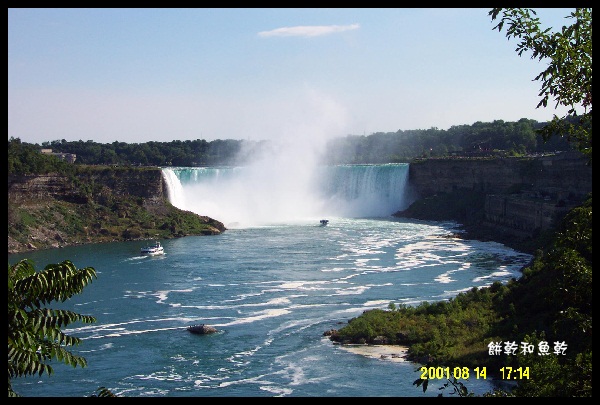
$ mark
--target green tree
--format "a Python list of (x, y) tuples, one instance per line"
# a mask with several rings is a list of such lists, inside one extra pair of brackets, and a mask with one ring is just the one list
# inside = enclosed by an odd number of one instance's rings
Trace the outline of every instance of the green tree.
[[(13, 390), (11, 381), (13, 378), (54, 373), (50, 363), (54, 359), (74, 367), (87, 365), (85, 358), (71, 353), (65, 347), (79, 344), (81, 339), (65, 334), (61, 329), (74, 322), (92, 323), (96, 321), (95, 317), (75, 313), (71, 311), (51, 309), (45, 306), (54, 301), (63, 302), (82, 291), (96, 276), (95, 268), (89, 267), (79, 269), (71, 262), (66, 260), (59, 264), (48, 264), (43, 271), (37, 272), (31, 260), (25, 259), (12, 265), (8, 262), (8, 397), (20, 396)], [(100, 394), (106, 397), (107, 390), (101, 388)]]
[[(549, 60), (547, 68), (537, 75), (534, 80), (543, 82), (539, 94), (541, 98), (537, 106), (545, 108), (552, 97), (557, 106), (568, 107), (568, 113), (562, 117), (554, 116), (552, 121), (540, 130), (545, 140), (553, 136), (565, 136), (592, 161), (592, 8), (578, 8), (565, 18), (574, 20), (572, 24), (563, 26), (561, 30), (552, 32), (552, 28), (543, 28), (533, 9), (519, 8), (493, 8), (489, 13), (493, 21), (500, 17), (500, 21), (494, 28), (501, 32), (506, 25), (506, 37), (521, 39), (516, 49), (519, 55), (531, 51), (531, 59)], [(578, 109), (583, 111), (578, 115)]]

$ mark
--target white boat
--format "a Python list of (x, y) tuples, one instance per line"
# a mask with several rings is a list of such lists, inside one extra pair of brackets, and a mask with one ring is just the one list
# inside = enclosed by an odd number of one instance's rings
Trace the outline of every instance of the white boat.
[(158, 240), (153, 245), (142, 247), (140, 253), (143, 255), (148, 255), (152, 256), (165, 254), (164, 253), (164, 249)]

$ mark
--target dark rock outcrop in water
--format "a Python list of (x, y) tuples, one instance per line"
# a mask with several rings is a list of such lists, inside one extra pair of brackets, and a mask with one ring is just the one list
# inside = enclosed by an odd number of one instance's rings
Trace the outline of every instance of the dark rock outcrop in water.
[(211, 326), (203, 324), (200, 324), (196, 325), (192, 325), (187, 327), (188, 332), (195, 334), (202, 334), (200, 335), (217, 333), (218, 331), (217, 329)]

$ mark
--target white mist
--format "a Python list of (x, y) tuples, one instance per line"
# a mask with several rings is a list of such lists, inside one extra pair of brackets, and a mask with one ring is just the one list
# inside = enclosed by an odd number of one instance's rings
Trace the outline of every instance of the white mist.
[[(174, 206), (219, 220), (228, 228), (239, 228), (305, 222), (319, 223), (319, 219), (331, 217), (377, 217), (388, 216), (400, 209), (405, 208), (404, 194), (408, 169), (403, 173), (390, 175), (380, 168), (365, 166), (357, 168), (347, 167), (340, 172), (321, 166), (321, 155), (329, 139), (341, 132), (347, 117), (342, 108), (333, 101), (310, 89), (287, 115), (288, 122), (281, 130), (281, 138), (268, 141), (260, 151), (252, 151), (251, 160), (244, 159), (244, 165), (234, 168), (188, 169), (182, 183), (172, 169), (163, 169), (169, 192), (169, 199)], [(250, 152), (242, 149), (239, 157), (247, 157)], [(265, 121), (270, 118), (265, 113)]]
[[(345, 111), (335, 101), (312, 89), (304, 89), (301, 95), (297, 95), (293, 103), (291, 98), (283, 103), (287, 106), (277, 111), (285, 116), (271, 117), (272, 122), (286, 122), (280, 127), (281, 138), (268, 141), (267, 145), (249, 161), (245, 160), (244, 166), (237, 168), (224, 177), (215, 177), (210, 180), (184, 185), (184, 190), (178, 188), (176, 176), (165, 169), (168, 184), (170, 201), (177, 207), (219, 220), (228, 228), (257, 226), (283, 223), (311, 221), (324, 215), (323, 208), (324, 201), (318, 190), (319, 159), (328, 139), (341, 133), (347, 119)], [(247, 151), (241, 151), (239, 156), (247, 156)], [(265, 112), (265, 120), (269, 120), (269, 112)]]

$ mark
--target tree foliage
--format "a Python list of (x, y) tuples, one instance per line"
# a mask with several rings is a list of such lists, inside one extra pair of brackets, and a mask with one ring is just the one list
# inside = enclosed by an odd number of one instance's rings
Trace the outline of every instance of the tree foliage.
[[(493, 8), (489, 13), (493, 21), (500, 17), (499, 23), (493, 28), (500, 32), (506, 27), (506, 37), (520, 40), (516, 49), (519, 56), (526, 52), (531, 52), (531, 59), (549, 60), (547, 67), (535, 77), (535, 81), (541, 81), (541, 87), (538, 95), (541, 97), (537, 107), (546, 107), (552, 98), (557, 106), (568, 107), (568, 113), (562, 117), (555, 115), (552, 121), (540, 131), (546, 140), (553, 135), (566, 136), (569, 141), (577, 145), (578, 149), (592, 159), (592, 8), (578, 8), (565, 18), (572, 20), (572, 24), (563, 26), (560, 30), (552, 32), (552, 28), (542, 28), (541, 23), (534, 10), (525, 8)], [(565, 118), (577, 118), (576, 122)]]
[(63, 302), (82, 291), (96, 276), (96, 270), (91, 267), (79, 269), (71, 262), (66, 260), (58, 264), (49, 264), (40, 272), (36, 271), (32, 262), (26, 258), (12, 265), (8, 262), (8, 396), (19, 396), (12, 388), (11, 380), (18, 377), (50, 375), (54, 372), (50, 362), (54, 359), (74, 367), (87, 365), (85, 358), (70, 353), (65, 347), (80, 344), (80, 339), (63, 333), (62, 329), (74, 322), (92, 323), (96, 321), (94, 317), (80, 314), (67, 310), (50, 309), (46, 306), (53, 302)]
[(45, 174), (53, 172), (71, 173), (74, 166), (54, 156), (40, 153), (40, 148), (35, 145), (22, 142), (20, 139), (10, 138), (8, 142), (7, 152), (8, 156), (8, 174), (22, 174), (26, 175), (35, 174)]
[[(571, 150), (576, 149), (560, 136), (546, 140), (537, 132), (547, 124), (523, 118), (516, 122), (497, 120), (490, 122), (476, 122), (471, 125), (456, 125), (445, 131), (437, 128), (378, 132), (365, 136), (350, 135), (330, 140), (322, 152), (323, 164), (354, 164), (408, 162), (416, 158), (448, 156), (455, 155), (464, 157), (477, 156), (513, 156)], [(180, 166), (191, 167), (213, 165), (243, 165), (270, 147), (269, 141), (232, 140), (151, 142), (136, 144), (117, 142), (102, 144), (91, 141), (60, 141), (44, 142), (42, 146), (25, 143), (11, 137), (8, 142), (8, 174), (42, 174), (51, 172), (72, 173), (75, 167), (86, 165), (135, 166)], [(56, 152), (76, 154), (75, 165), (59, 162), (57, 158), (39, 153), (41, 147), (50, 148)], [(569, 121), (574, 126), (576, 121)]]

